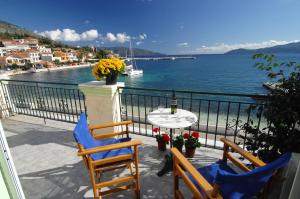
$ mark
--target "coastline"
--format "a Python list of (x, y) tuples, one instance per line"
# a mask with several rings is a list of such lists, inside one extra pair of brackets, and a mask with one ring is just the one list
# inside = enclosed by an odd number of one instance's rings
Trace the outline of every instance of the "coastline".
[(58, 67), (52, 68), (36, 69), (36, 71), (34, 72), (28, 70), (26, 71), (15, 71), (17, 70), (7, 71), (5, 72), (0, 74), (2, 76), (12, 76), (22, 74), (31, 73), (46, 72), (57, 71), (73, 69), (81, 68), (92, 67), (93, 64), (89, 63), (88, 64), (74, 65), (65, 65)]

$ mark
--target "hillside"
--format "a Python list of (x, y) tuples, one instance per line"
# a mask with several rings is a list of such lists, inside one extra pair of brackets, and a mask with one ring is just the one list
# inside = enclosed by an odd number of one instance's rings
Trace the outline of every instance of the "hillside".
[(12, 37), (12, 36), (19, 37), (31, 36), (32, 37), (40, 37), (40, 36), (30, 31), (26, 30), (26, 29), (10, 23), (3, 21), (0, 20), (0, 36), (3, 40), (4, 38), (8, 39)]
[(296, 43), (291, 43), (283, 45), (279, 45), (271, 47), (265, 48), (256, 49), (252, 50), (246, 49), (238, 49), (230, 51), (224, 54), (247, 54), (264, 53), (295, 53), (300, 54), (300, 42), (294, 42)]
[[(26, 29), (10, 23), (3, 21), (0, 20), (0, 39), (19, 39), (30, 36), (39, 39), (39, 43), (43, 45), (45, 45), (52, 48), (60, 47), (67, 48), (76, 48), (76, 47), (62, 43), (63, 42), (54, 41), (48, 38), (42, 37), (39, 35)], [(134, 56), (159, 56), (164, 54), (143, 49), (134, 48), (133, 50)], [(119, 54), (121, 56), (126, 56), (126, 51), (128, 56), (129, 56), (129, 49), (125, 47), (102, 47), (101, 50), (111, 50), (115, 53)]]
[[(127, 56), (128, 58), (130, 55), (130, 53), (129, 48), (125, 47), (102, 47), (97, 49), (104, 50), (109, 50), (113, 51), (113, 52), (118, 54), (123, 57)], [(155, 52), (143, 49), (135, 48), (132, 49), (132, 50), (135, 57), (150, 56), (160, 56), (164, 55), (164, 54), (157, 52)]]

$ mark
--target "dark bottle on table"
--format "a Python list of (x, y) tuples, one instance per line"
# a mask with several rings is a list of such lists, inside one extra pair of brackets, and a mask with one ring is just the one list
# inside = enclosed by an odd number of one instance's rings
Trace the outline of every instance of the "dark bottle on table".
[(177, 99), (175, 95), (175, 91), (173, 91), (171, 103), (171, 114), (175, 114), (177, 111)]

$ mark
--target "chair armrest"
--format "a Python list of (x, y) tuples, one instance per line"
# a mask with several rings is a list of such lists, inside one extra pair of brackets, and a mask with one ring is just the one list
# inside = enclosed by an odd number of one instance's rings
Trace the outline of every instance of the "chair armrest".
[[(222, 197), (220, 194), (216, 193), (214, 193), (214, 187), (199, 173), (196, 169), (176, 148), (172, 148), (171, 151), (175, 159), (175, 164), (178, 160), (178, 164), (174, 165), (174, 169), (179, 169), (180, 171), (179, 173), (186, 183), (187, 180), (189, 185), (195, 189), (193, 182), (192, 182), (181, 168), (179, 165), (181, 165), (192, 177), (201, 188), (206, 194), (209, 197), (207, 198), (212, 198), (221, 199)], [(172, 171), (175, 172), (175, 171), (176, 170)], [(198, 192), (200, 191), (198, 190), (197, 190)]]
[(122, 122), (106, 123), (107, 124), (95, 125), (91, 125), (90, 124), (89, 129), (92, 130), (98, 129), (111, 127), (123, 125), (127, 125), (132, 124), (132, 121), (122, 121)]
[(143, 143), (139, 140), (133, 140), (131, 141), (125, 142), (114, 144), (103, 146), (87, 149), (81, 150), (83, 151), (78, 152), (78, 156), (90, 155), (90, 154), (102, 152), (107, 151), (118, 149), (130, 147), (140, 145)]
[(121, 132), (115, 132), (107, 133), (95, 134), (94, 132), (93, 137), (96, 139), (103, 139), (113, 137), (120, 135), (128, 134), (128, 133), (127, 131), (123, 131)]
[[(220, 140), (224, 143), (224, 150), (226, 146), (227, 147), (230, 147), (234, 151), (238, 153), (251, 162), (256, 166), (261, 167), (261, 166), (265, 166), (266, 164), (261, 160), (256, 157), (250, 153), (246, 151), (237, 145), (233, 142), (225, 138), (221, 138)], [(225, 154), (225, 149), (224, 152)]]

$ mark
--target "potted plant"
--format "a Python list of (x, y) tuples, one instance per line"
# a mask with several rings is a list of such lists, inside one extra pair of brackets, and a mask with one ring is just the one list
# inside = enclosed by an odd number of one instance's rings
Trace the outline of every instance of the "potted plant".
[(178, 137), (177, 135), (173, 141), (173, 146), (176, 147), (182, 154), (182, 150), (184, 143), (184, 139), (182, 135), (179, 135)]
[(199, 143), (199, 139), (200, 133), (195, 131), (191, 133), (192, 134), (186, 133), (184, 134), (183, 137), (185, 141), (185, 155), (187, 158), (191, 158), (194, 157), (195, 151), (197, 147), (198, 149), (201, 145), (200, 141)]
[(104, 78), (106, 78), (106, 85), (113, 85), (117, 83), (117, 78), (120, 73), (121, 75), (123, 71), (124, 72), (126, 64), (125, 66), (125, 64), (122, 60), (114, 58), (110, 59), (101, 59), (99, 62), (94, 65), (92, 69), (92, 73), (96, 80), (98, 80), (98, 81)]
[(160, 133), (160, 128), (155, 128), (154, 127), (153, 132), (156, 133), (155, 138), (156, 136), (156, 140), (158, 144), (158, 149), (161, 151), (165, 151), (166, 149), (166, 145), (169, 144), (170, 138), (170, 136), (168, 134), (164, 133)]

